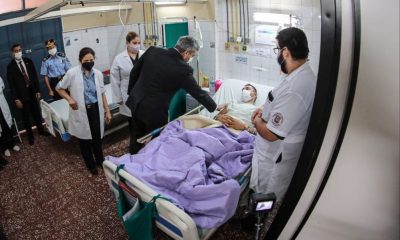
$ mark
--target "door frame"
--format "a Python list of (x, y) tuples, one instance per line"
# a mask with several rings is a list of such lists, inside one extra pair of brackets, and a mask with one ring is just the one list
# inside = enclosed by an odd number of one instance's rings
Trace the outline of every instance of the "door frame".
[[(342, 8), (340, 0), (321, 0), (321, 44), (320, 59), (316, 91), (311, 118), (303, 149), (296, 169), (285, 197), (279, 210), (264, 239), (277, 239), (280, 235), (289, 220), (301, 197), (310, 177), (322, 146), (332, 111), (338, 80), (342, 32)], [(296, 239), (311, 214), (321, 195), (332, 171), (346, 132), (347, 127), (350, 116), (357, 83), (358, 69), (359, 63), (361, 34), (360, 5), (359, 0), (352, 0), (353, 22), (352, 21), (354, 31), (353, 38), (353, 48), (351, 74), (347, 93), (345, 103), (343, 116), (338, 135), (327, 168), (315, 195), (300, 223), (297, 227), (291, 239)]]

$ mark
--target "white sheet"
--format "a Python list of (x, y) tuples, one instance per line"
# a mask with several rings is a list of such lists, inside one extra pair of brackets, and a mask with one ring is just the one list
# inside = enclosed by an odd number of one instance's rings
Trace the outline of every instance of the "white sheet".
[[(55, 136), (55, 130), (61, 134), (68, 132), (68, 126), (69, 104), (65, 99), (61, 99), (50, 103), (47, 103), (42, 100), (41, 99), (42, 114), (50, 133)], [(112, 95), (111, 84), (105, 85), (106, 91), (105, 95), (107, 99), (108, 105), (114, 105)], [(58, 129), (54, 129), (53, 122), (58, 125)]]
[(64, 99), (62, 99), (50, 103), (50, 105), (54, 110), (57, 114), (61, 120), (66, 130), (68, 129), (68, 118), (69, 106), (68, 102)]

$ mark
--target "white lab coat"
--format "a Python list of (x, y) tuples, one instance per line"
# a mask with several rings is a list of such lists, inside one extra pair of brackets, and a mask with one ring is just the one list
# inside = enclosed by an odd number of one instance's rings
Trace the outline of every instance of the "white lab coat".
[[(119, 109), (120, 114), (131, 117), (131, 112), (129, 108), (125, 103), (128, 98), (128, 94), (127, 91), (129, 83), (130, 73), (133, 67), (134, 67), (127, 50), (126, 50), (117, 55), (114, 60), (110, 72), (110, 79), (112, 88), (113, 102), (123, 102)], [(139, 49), (139, 58), (145, 52)]]
[(269, 97), (264, 105), (262, 117), (267, 123), (267, 128), (274, 133), (285, 139), (271, 142), (257, 134), (252, 162), (252, 173), (250, 183), (250, 187), (257, 192), (264, 193), (274, 192), (278, 200), (282, 200), (290, 183), (301, 152), (307, 131), (312, 109), (316, 85), (316, 76), (312, 71), (308, 63), (305, 63), (289, 75), (285, 75), (280, 85), (273, 89), (271, 92), (273, 99)]
[[(76, 111), (69, 107), (68, 128), (68, 132), (72, 135), (80, 139), (92, 139), (92, 137), (89, 124), (85, 105), (84, 94), (84, 85), (83, 80), (82, 69), (81, 64), (68, 70), (64, 77), (57, 86), (57, 88), (68, 89), (72, 98), (76, 101), (78, 105), (78, 109)], [(101, 139), (104, 134), (104, 109), (103, 104), (102, 95), (105, 91), (103, 74), (98, 70), (93, 68), (95, 79), (96, 89), (99, 108), (100, 127), (101, 133)]]
[[(0, 107), (6, 122), (11, 129), (12, 123), (12, 117), (8, 103), (5, 98), (4, 93), (5, 86), (2, 78), (0, 76)], [(0, 127), (0, 137), (2, 130), (0, 125)]]

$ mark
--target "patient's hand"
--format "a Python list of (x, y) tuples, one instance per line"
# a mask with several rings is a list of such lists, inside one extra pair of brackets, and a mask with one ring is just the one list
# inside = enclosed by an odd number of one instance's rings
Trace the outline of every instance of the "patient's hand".
[(226, 114), (221, 114), (217, 115), (217, 120), (224, 124), (226, 126), (230, 128), (232, 128), (236, 130), (244, 130), (246, 129), (246, 125), (243, 121), (239, 119)]
[(229, 121), (225, 125), (230, 128), (232, 128), (236, 130), (241, 130), (241, 131), (246, 129), (247, 127), (245, 123), (241, 120), (237, 118), (232, 117), (228, 115), (227, 115), (229, 119)]
[(229, 115), (225, 114), (218, 114), (216, 118), (216, 120), (217, 120), (224, 124), (225, 125), (230, 124), (231, 118)]

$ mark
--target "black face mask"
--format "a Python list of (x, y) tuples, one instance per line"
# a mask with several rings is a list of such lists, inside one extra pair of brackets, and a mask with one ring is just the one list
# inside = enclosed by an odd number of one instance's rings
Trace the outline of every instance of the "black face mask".
[(92, 67), (93, 69), (94, 63), (95, 62), (84, 62), (83, 64), (82, 62), (82, 67), (88, 71), (91, 71)]
[(286, 68), (285, 67), (285, 62), (283, 58), (282, 50), (281, 50), (277, 60), (279, 65), (280, 65), (281, 69), (282, 72), (286, 74), (288, 73)]

